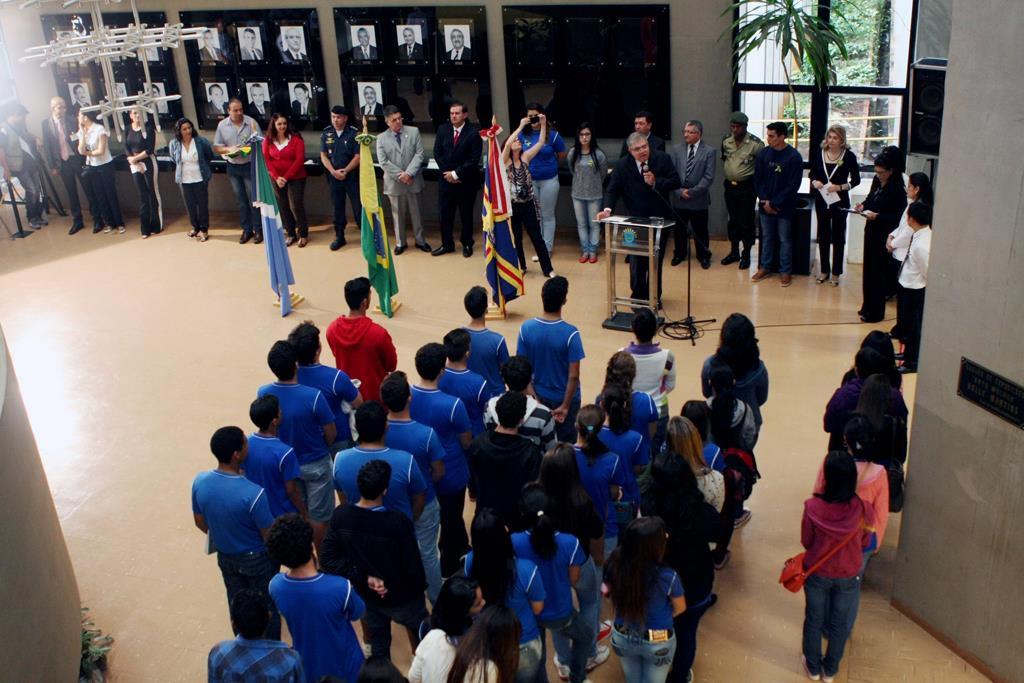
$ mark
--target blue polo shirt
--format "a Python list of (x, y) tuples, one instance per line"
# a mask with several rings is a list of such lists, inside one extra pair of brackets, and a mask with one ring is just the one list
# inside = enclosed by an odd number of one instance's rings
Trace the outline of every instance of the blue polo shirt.
[(726, 466), (724, 456), (721, 450), (716, 444), (710, 442), (704, 445), (702, 453), (707, 466), (716, 471), (724, 473)]
[(458, 370), (447, 368), (443, 372), (438, 383), (441, 391), (462, 400), (471, 424), (471, 432), (474, 437), (484, 431), (483, 415), (486, 408), (486, 403), (493, 394), (489, 389), (486, 380), (478, 374), (470, 370)]
[(301, 472), (293, 449), (275, 437), (263, 436), (254, 432), (248, 438), (248, 455), (243, 465), (245, 477), (265, 490), (272, 515), (276, 518), (284, 514), (297, 511), (287, 494), (285, 486), (286, 482), (301, 478)]
[(461, 400), (435, 389), (429, 389), (413, 386), (411, 391), (410, 415), (413, 420), (434, 429), (445, 451), (445, 475), (434, 485), (438, 494), (454, 493), (466, 487), (469, 480), (469, 472), (464, 452), (458, 437), (462, 433), (471, 431), (471, 424), (465, 407)]
[(203, 516), (209, 529), (209, 534), (217, 552), (229, 555), (266, 551), (260, 530), (269, 528), (274, 521), (264, 489), (242, 476), (230, 474), (216, 470), (199, 473), (192, 483), (192, 512)]
[(325, 676), (332, 675), (347, 681), (356, 681), (364, 660), (363, 651), (351, 624), (365, 614), (365, 604), (346, 578), (320, 573), (310, 578), (293, 578), (282, 572), (270, 581), (269, 592), (281, 615), (285, 619), (295, 647), (302, 659), (306, 683), (314, 683)]
[(467, 364), (468, 368), (480, 375), (487, 381), (492, 396), (503, 393), (505, 386), (500, 373), (501, 366), (509, 360), (509, 354), (504, 335), (489, 329), (477, 330), (466, 327), (465, 330), (470, 333), (471, 343), (471, 349)]
[[(521, 631), (520, 644), (527, 643), (539, 637), (540, 633), (537, 618), (532, 609), (531, 602), (540, 602), (546, 600), (546, 591), (537, 565), (527, 559), (517, 558), (515, 562), (515, 576), (512, 584), (506, 594), (506, 607), (512, 610), (516, 615), (521, 625)], [(465, 556), (464, 569), (466, 576), (471, 576), (471, 572), (473, 557), (473, 550)]]
[(653, 398), (645, 392), (633, 391), (632, 396), (631, 429), (639, 433), (643, 440), (643, 448), (650, 458), (652, 445), (650, 434), (650, 425), (657, 422), (660, 416), (658, 408)]
[(536, 618), (542, 621), (560, 619), (569, 615), (573, 607), (572, 596), (572, 587), (569, 577), (569, 569), (574, 566), (581, 566), (587, 558), (577, 538), (571, 534), (556, 532), (554, 536), (556, 548), (555, 552), (550, 558), (543, 558), (536, 552), (531, 544), (529, 530), (512, 534), (512, 543), (516, 557), (528, 560), (537, 565), (546, 593), (543, 610)]
[(617, 521), (614, 515), (610, 513), (610, 486), (615, 485), (625, 488), (627, 482), (623, 467), (618, 455), (610, 451), (601, 455), (591, 464), (587, 457), (579, 447), (574, 447), (582, 485), (590, 496), (595, 509), (605, 523), (605, 538), (617, 537), (618, 533)]
[[(585, 357), (581, 337), (577, 328), (563, 320), (550, 321), (540, 318), (534, 318), (523, 323), (518, 334), (517, 354), (528, 357), (533, 367), (533, 383), (538, 396), (550, 402), (561, 403), (564, 398), (570, 364), (580, 361)], [(578, 386), (573, 399), (578, 402), (581, 394)]]
[(337, 453), (334, 464), (334, 484), (336, 489), (344, 493), (349, 503), (355, 504), (360, 498), (357, 482), (358, 470), (366, 463), (372, 460), (383, 460), (391, 466), (391, 476), (384, 498), (384, 503), (388, 508), (402, 513), (413, 520), (411, 497), (425, 492), (426, 488), (422, 475), (412, 456), (406, 452), (385, 447), (381, 449), (368, 449), (357, 446)]
[(681, 581), (677, 573), (670, 568), (663, 566), (659, 568), (657, 578), (648, 588), (646, 616), (644, 624), (632, 623), (627, 623), (616, 614), (615, 625), (622, 625), (638, 631), (672, 629), (673, 623), (671, 599), (683, 596), (684, 592)]
[(445, 451), (436, 433), (433, 429), (412, 420), (403, 420), (389, 419), (388, 428), (385, 434), (385, 443), (388, 447), (409, 453), (413, 456), (426, 486), (426, 494), (425, 503), (429, 503), (436, 499), (436, 492), (433, 480), (432, 466), (434, 462), (443, 461), (445, 456)]
[(599, 434), (599, 438), (611, 452), (617, 454), (621, 459), (623, 472), (626, 483), (623, 488), (622, 500), (637, 503), (640, 499), (640, 493), (635, 474), (635, 467), (648, 465), (650, 461), (650, 449), (644, 450), (644, 441), (641, 435), (630, 429), (618, 435), (605, 425)]
[(328, 455), (328, 447), (324, 440), (323, 426), (334, 422), (335, 417), (322, 393), (315, 389), (299, 384), (287, 384), (276, 382), (259, 387), (258, 397), (270, 394), (275, 395), (278, 399), (282, 417), (278, 432), (280, 440), (293, 447), (300, 466), (315, 462)]
[[(544, 180), (557, 177), (559, 161), (557, 154), (566, 152), (566, 146), (563, 138), (559, 133), (548, 128), (546, 143), (530, 162), (529, 169), (534, 180)], [(537, 145), (540, 135), (540, 130), (527, 129), (520, 133), (520, 137), (523, 147), (523, 152)]]
[(345, 372), (319, 364), (298, 367), (297, 380), (299, 384), (319, 390), (323, 395), (335, 418), (335, 423), (337, 427), (337, 440), (347, 442), (351, 440), (351, 432), (348, 413), (342, 412), (341, 402), (352, 403), (360, 393)]

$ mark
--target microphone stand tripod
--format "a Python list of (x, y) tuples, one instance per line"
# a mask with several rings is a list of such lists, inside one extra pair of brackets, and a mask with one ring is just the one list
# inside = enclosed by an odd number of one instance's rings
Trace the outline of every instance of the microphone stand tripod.
[[(699, 326), (717, 322), (716, 318), (704, 319), (694, 319), (691, 309), (692, 283), (692, 255), (697, 239), (693, 232), (692, 225), (687, 220), (687, 278), (686, 317), (682, 320), (671, 323), (673, 333), (672, 338), (691, 341), (691, 345), (695, 346), (697, 338), (703, 335), (703, 331)], [(690, 241), (691, 236), (694, 240), (691, 248)]]

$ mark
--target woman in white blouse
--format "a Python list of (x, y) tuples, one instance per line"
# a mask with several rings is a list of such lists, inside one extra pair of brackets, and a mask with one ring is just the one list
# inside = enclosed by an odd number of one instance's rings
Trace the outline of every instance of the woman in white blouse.
[[(891, 269), (894, 275), (899, 272), (901, 263), (905, 260), (913, 231), (908, 224), (905, 210), (899, 224), (889, 235), (887, 239), (887, 249), (891, 253), (893, 260)], [(934, 197), (932, 184), (929, 177), (924, 172), (915, 172), (909, 176), (906, 191), (908, 199), (908, 206), (917, 200), (929, 206), (934, 206)], [(898, 322), (890, 331), (890, 335), (897, 340), (903, 340), (904, 332)], [(899, 300), (897, 296), (897, 321), (899, 321)]]
[(170, 141), (169, 148), (170, 155), (175, 167), (175, 182), (179, 184), (189, 217), (192, 229), (186, 234), (191, 238), (196, 237), (201, 242), (207, 241), (209, 225), (208, 194), (208, 185), (212, 175), (210, 163), (215, 157), (212, 147), (205, 138), (195, 135), (195, 127), (188, 118), (180, 118), (174, 128), (175, 137)]
[(109, 134), (103, 125), (98, 122), (96, 113), (90, 112), (79, 112), (78, 117), (79, 128), (78, 151), (85, 157), (86, 175), (95, 195), (99, 211), (105, 225), (102, 232), (109, 233), (115, 228), (120, 235), (126, 232), (117, 195), (115, 169), (108, 142)]

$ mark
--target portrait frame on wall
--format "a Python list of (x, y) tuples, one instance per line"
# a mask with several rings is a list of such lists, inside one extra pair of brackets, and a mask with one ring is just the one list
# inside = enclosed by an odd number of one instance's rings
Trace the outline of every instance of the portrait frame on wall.
[(364, 116), (371, 117), (383, 117), (383, 107), (385, 106), (383, 82), (366, 80), (368, 81), (356, 81), (356, 95), (355, 100), (358, 104), (356, 115), (357, 120)]
[[(166, 84), (161, 81), (152, 81), (151, 95), (159, 97), (166, 96)], [(169, 102), (165, 101), (160, 101), (155, 104), (158, 116), (168, 116), (170, 113)]]
[(208, 27), (202, 32), (202, 37), (198, 44), (198, 56), (200, 64), (225, 64), (230, 63), (229, 54), (225, 47), (220, 28)]
[(349, 61), (354, 64), (372, 64), (381, 62), (381, 46), (375, 21), (361, 19), (357, 22), (349, 23), (347, 27), (347, 35), (349, 48), (347, 54)]
[[(254, 80), (244, 82), (245, 100), (246, 104), (245, 109), (247, 115), (256, 120), (262, 122), (268, 121), (274, 109), (272, 101), (272, 87), (270, 82), (265, 80)], [(261, 98), (259, 102), (257, 97)]]
[[(298, 120), (303, 119), (307, 120), (316, 118), (316, 100), (314, 97), (314, 88), (310, 82), (301, 81), (287, 82), (287, 88), (290, 104), (290, 118)], [(305, 111), (302, 110), (305, 103)]]
[(234, 28), (239, 63), (243, 65), (250, 64), (258, 64), (267, 62), (267, 51), (263, 25), (258, 23), (251, 24), (236, 24)]
[(423, 64), (428, 61), (429, 49), (427, 41), (427, 27), (423, 21), (409, 20), (395, 23), (395, 29), (396, 47), (395, 45), (396, 61), (400, 64)]
[(226, 81), (213, 80), (205, 80), (201, 82), (205, 96), (205, 100), (202, 105), (202, 116), (209, 120), (217, 120), (223, 118), (227, 115), (227, 106), (232, 94)]
[(77, 109), (93, 105), (92, 96), (89, 89), (89, 84), (85, 82), (69, 82), (67, 85), (70, 99), (69, 102), (70, 107)]
[(280, 23), (279, 32), (275, 44), (282, 64), (309, 64), (310, 60), (307, 35), (305, 24), (293, 23)]
[(440, 63), (447, 65), (473, 64), (475, 60), (473, 45), (475, 34), (474, 20), (470, 18), (446, 18), (438, 20), (438, 47), (441, 53)]

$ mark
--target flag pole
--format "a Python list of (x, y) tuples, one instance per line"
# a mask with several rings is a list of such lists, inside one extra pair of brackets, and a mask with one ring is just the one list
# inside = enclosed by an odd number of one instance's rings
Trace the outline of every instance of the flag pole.
[[(396, 295), (392, 295), (390, 299), (392, 317), (395, 312), (401, 308), (402, 304)], [(388, 236), (386, 223), (381, 231), (385, 250), (390, 252), (390, 244)], [(362, 121), (362, 135), (369, 135), (368, 126), (368, 120), (365, 114), (361, 117)], [(372, 312), (386, 315), (380, 304), (380, 295), (378, 291), (378, 303), (372, 308)], [(380, 197), (379, 192), (375, 187), (375, 192), (378, 192), (378, 204), (380, 204)], [(372, 165), (372, 156), (370, 162)]]

